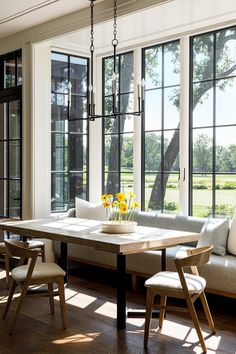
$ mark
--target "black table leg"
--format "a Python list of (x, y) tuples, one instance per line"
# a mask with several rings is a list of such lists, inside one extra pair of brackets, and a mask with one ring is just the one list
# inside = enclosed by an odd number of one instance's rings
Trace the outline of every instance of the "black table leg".
[(118, 254), (117, 257), (117, 328), (120, 329), (124, 329), (126, 326), (126, 286), (127, 288), (126, 279), (126, 257), (127, 256)]
[(162, 253), (161, 260), (161, 271), (166, 271), (166, 249), (162, 249), (161, 252)]
[(67, 243), (63, 242), (61, 242), (60, 247), (60, 255), (59, 264), (62, 269), (66, 272), (66, 274), (64, 278), (64, 283), (67, 283), (68, 279), (68, 247)]

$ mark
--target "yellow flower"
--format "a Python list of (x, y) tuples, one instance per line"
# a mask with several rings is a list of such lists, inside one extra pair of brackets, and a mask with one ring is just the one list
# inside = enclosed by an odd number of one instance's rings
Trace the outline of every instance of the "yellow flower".
[(133, 192), (129, 192), (127, 193), (131, 196), (129, 197), (136, 198), (136, 196)]
[(135, 204), (136, 203), (131, 203), (130, 206), (131, 209), (134, 209), (136, 207)]
[(120, 207), (120, 213), (123, 214), (124, 214), (128, 212), (128, 208), (126, 204), (121, 204)]
[(114, 207), (118, 207), (119, 205), (120, 204), (116, 201), (114, 201), (113, 205)]
[(135, 207), (140, 208), (140, 204), (136, 201), (134, 202), (135, 206)]
[(102, 201), (104, 202), (108, 200), (109, 198), (107, 194), (103, 194), (101, 198)]
[(120, 203), (120, 207), (121, 206), (127, 205), (126, 201), (121, 201)]
[(107, 201), (104, 201), (103, 204), (104, 208), (107, 208), (111, 206), (111, 203)]
[(113, 198), (113, 194), (109, 194), (108, 196), (108, 200), (109, 199)]
[(123, 193), (117, 193), (116, 196), (118, 200), (119, 201), (123, 201), (125, 198), (125, 194)]

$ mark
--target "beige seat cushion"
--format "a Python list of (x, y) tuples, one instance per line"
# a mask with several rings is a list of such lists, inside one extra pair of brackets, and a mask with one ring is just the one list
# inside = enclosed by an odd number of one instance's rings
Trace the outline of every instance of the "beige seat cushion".
[[(58, 265), (54, 263), (45, 262), (43, 263), (36, 264), (31, 278), (33, 282), (34, 281), (37, 281), (46, 279), (51, 278), (65, 276), (65, 271), (61, 269)], [(14, 268), (12, 271), (12, 278), (17, 281), (24, 281), (26, 278), (28, 270), (28, 265), (25, 265)]]
[(28, 245), (29, 250), (30, 249), (39, 248), (44, 246), (44, 242), (37, 240), (29, 240), (27, 241)]
[[(178, 291), (178, 290), (182, 291), (182, 286), (177, 272), (173, 272), (165, 271), (164, 272), (160, 272), (150, 278), (145, 282), (145, 286), (148, 287), (154, 287), (157, 289), (164, 289)], [(205, 279), (199, 276), (191, 274), (185, 274), (185, 277), (188, 288), (190, 294), (198, 293), (205, 289), (206, 283)]]

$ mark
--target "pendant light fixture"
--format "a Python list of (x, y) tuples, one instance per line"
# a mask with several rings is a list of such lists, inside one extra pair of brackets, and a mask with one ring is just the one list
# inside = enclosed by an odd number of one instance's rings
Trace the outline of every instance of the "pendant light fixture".
[[(117, 84), (118, 76), (116, 70), (116, 60), (118, 40), (117, 37), (117, 0), (113, 0), (113, 38), (111, 43), (113, 47), (113, 62), (112, 85), (112, 114), (104, 114), (102, 115), (96, 114), (96, 92), (94, 84), (94, 52), (95, 48), (94, 43), (94, 4), (96, 0), (90, 0), (90, 78), (88, 86), (88, 113), (87, 117), (75, 118), (70, 117), (69, 113), (69, 119), (86, 120), (93, 121), (98, 118), (115, 118), (120, 116), (129, 115), (140, 116), (144, 111), (144, 97), (145, 83), (144, 79), (143, 79), (137, 83), (137, 101), (138, 111), (129, 112), (120, 112), (119, 107), (119, 95), (117, 89)], [(69, 111), (70, 113), (71, 98), (71, 84), (69, 81), (68, 86), (68, 103)]]

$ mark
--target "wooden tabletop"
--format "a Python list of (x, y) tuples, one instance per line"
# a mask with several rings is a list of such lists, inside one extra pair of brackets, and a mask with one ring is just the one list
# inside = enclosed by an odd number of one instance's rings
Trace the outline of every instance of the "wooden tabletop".
[(192, 241), (196, 241), (200, 238), (198, 233), (162, 229), (151, 227), (138, 226), (135, 233), (125, 234), (107, 234), (101, 232), (101, 222), (87, 219), (69, 218), (60, 218), (52, 217), (46, 219), (4, 222), (4, 220), (0, 220), (0, 229), (28, 237), (45, 238), (53, 240), (57, 240), (63, 242), (89, 246), (101, 250), (118, 254), (125, 254), (140, 253), (147, 250), (156, 249), (161, 249)]

